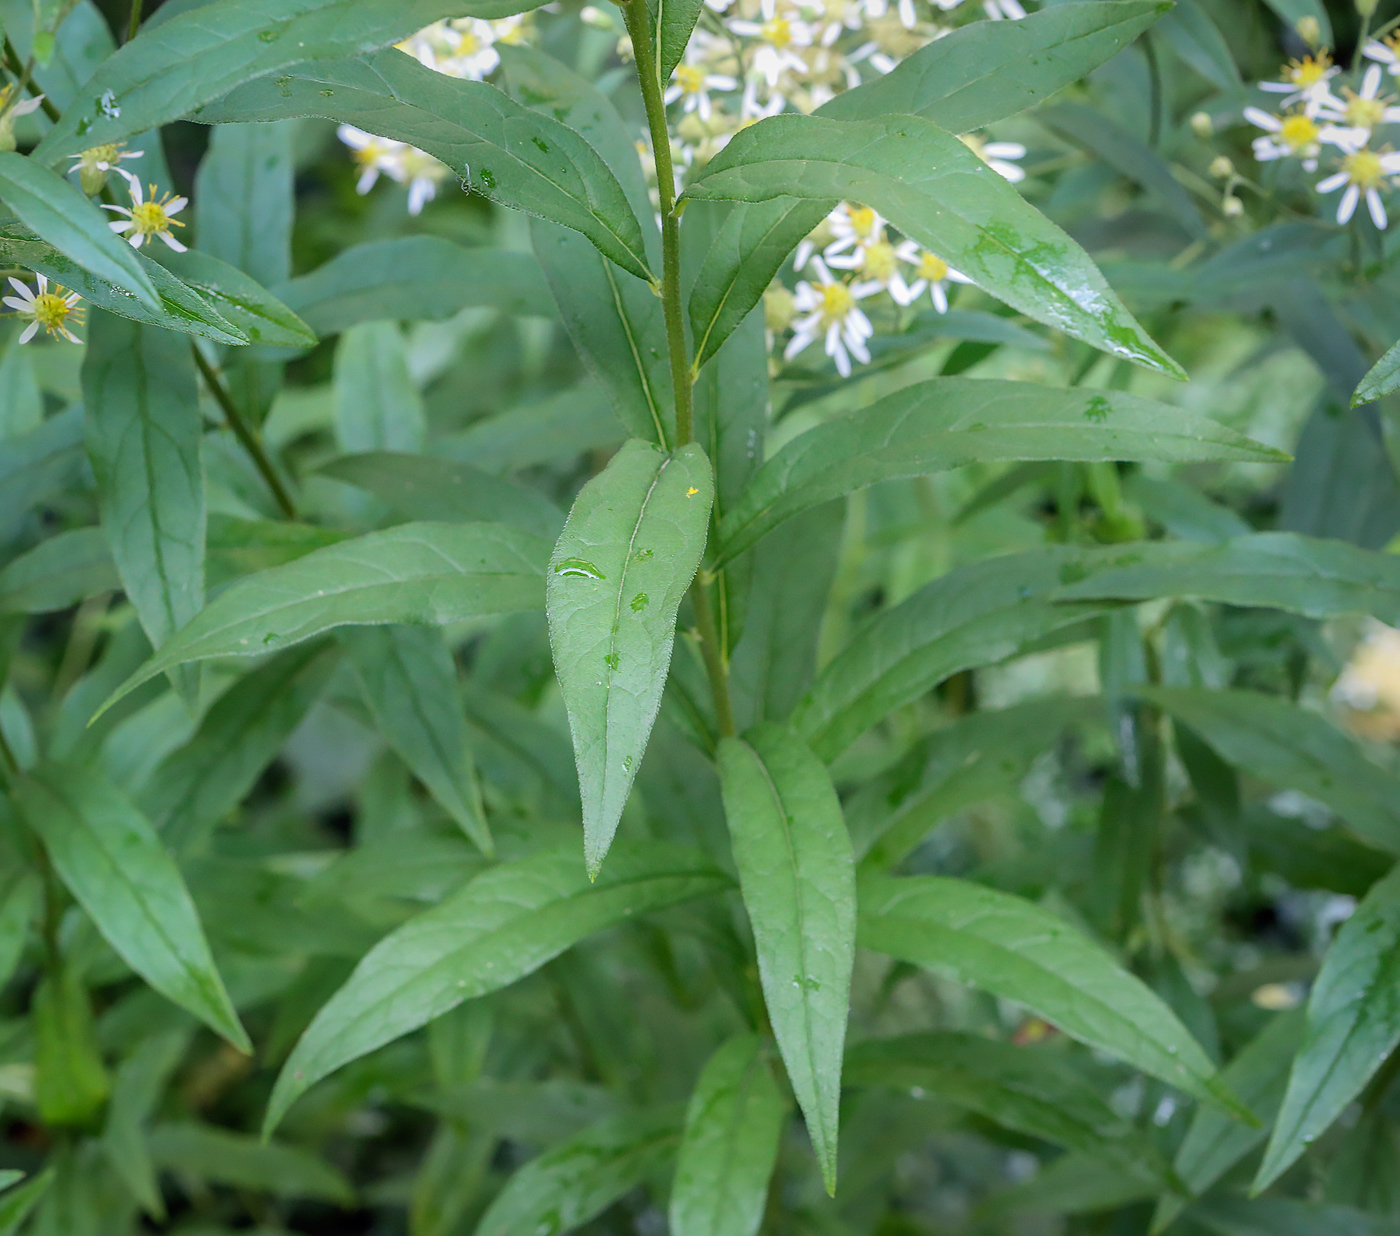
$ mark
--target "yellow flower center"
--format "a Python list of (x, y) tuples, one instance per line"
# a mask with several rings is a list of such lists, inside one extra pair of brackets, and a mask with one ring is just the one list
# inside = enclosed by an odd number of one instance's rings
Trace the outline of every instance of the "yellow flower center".
[(793, 38), (791, 24), (788, 19), (776, 16), (773, 20), (763, 23), (761, 30), (761, 38), (772, 46), (779, 49), (785, 48), (791, 44)]
[(153, 236), (165, 231), (172, 226), (184, 226), (169, 217), (161, 201), (151, 200), (135, 205), (132, 209), (132, 220), (139, 233), (148, 236)]
[(1371, 189), (1376, 187), (1383, 177), (1383, 168), (1380, 156), (1369, 150), (1360, 150), (1346, 156), (1343, 161), (1343, 170), (1347, 173), (1350, 183), (1364, 189)]
[(1331, 58), (1327, 52), (1322, 52), (1315, 56), (1309, 56), (1290, 62), (1284, 73), (1286, 80), (1303, 89), (1314, 87), (1327, 79), (1331, 66)]
[(687, 65), (680, 65), (675, 70), (677, 83), (686, 94), (697, 94), (701, 92), (704, 86), (705, 75), (703, 69)]
[(949, 268), (945, 260), (925, 250), (921, 257), (918, 269), (918, 276), (932, 282), (938, 282), (947, 277)]
[(409, 179), (425, 178), (437, 181), (443, 179), (447, 167), (434, 157), (414, 148), (404, 150), (401, 162), (401, 166)]
[(848, 208), (848, 217), (856, 235), (863, 238), (869, 239), (874, 236), (877, 226), (877, 215), (873, 209), (861, 206)]
[(985, 159), (984, 142), (981, 138), (971, 135), (959, 135), (959, 140), (969, 149), (980, 158)]
[(84, 165), (95, 168), (100, 164), (114, 165), (118, 162), (120, 148), (125, 143), (107, 143), (89, 149), (83, 152), (80, 157)]
[(1319, 127), (1310, 117), (1302, 113), (1296, 113), (1285, 117), (1279, 131), (1279, 138), (1293, 151), (1298, 151), (1311, 145), (1318, 139)]
[(51, 335), (57, 335), (71, 317), (75, 323), (81, 323), (82, 310), (70, 304), (61, 293), (64, 289), (56, 287), (56, 291), (40, 293), (34, 300), (33, 311), (35, 320)]
[(458, 46), (458, 55), (471, 56), (477, 54), (481, 49), (481, 41), (473, 31), (461, 31)]
[(1345, 115), (1346, 122), (1349, 126), (1372, 129), (1385, 119), (1386, 102), (1383, 98), (1368, 99), (1352, 93), (1346, 102)]
[(821, 309), (823, 324), (829, 326), (843, 320), (855, 306), (855, 299), (845, 284), (833, 283), (821, 287), (822, 299)]
[(887, 283), (896, 271), (896, 256), (893, 248), (889, 243), (881, 241), (865, 249), (863, 268), (872, 277)]

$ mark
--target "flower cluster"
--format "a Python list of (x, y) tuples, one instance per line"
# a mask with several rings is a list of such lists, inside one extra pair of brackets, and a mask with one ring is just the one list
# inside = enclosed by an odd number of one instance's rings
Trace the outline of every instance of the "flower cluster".
[[(497, 45), (523, 42), (529, 31), (527, 13), (494, 20), (467, 18), (437, 21), (397, 45), (426, 67), (448, 76), (475, 81), (485, 80), (501, 63)], [(418, 215), (425, 204), (435, 198), (440, 184), (447, 176), (448, 168), (436, 158), (404, 142), (379, 137), (347, 124), (339, 126), (338, 137), (349, 147), (360, 170), (356, 191), (367, 194), (382, 175), (407, 187), (409, 214)]]
[(1308, 175), (1325, 172), (1312, 186), (1322, 196), (1340, 192), (1335, 211), (1337, 223), (1348, 224), (1363, 201), (1374, 226), (1385, 230), (1389, 221), (1385, 198), (1400, 178), (1400, 156), (1385, 139), (1387, 126), (1400, 123), (1400, 99), (1388, 90), (1400, 73), (1400, 36), (1369, 42), (1362, 52), (1369, 63), (1357, 81), (1343, 85), (1344, 75), (1324, 47), (1283, 67), (1279, 80), (1260, 83), (1262, 91), (1282, 95), (1277, 112), (1250, 106), (1244, 110), (1245, 119), (1264, 132), (1253, 140), (1253, 154), (1260, 163), (1296, 161)]

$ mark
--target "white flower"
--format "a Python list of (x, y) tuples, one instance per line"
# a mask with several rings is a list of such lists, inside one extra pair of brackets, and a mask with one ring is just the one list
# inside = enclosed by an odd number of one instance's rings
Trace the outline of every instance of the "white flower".
[(1018, 183), (1025, 179), (1026, 172), (1012, 160), (1023, 159), (1027, 150), (1021, 143), (992, 141), (988, 142), (975, 135), (961, 135), (959, 139), (991, 168), (1012, 183)]
[(436, 197), (438, 186), (447, 174), (447, 167), (434, 157), (411, 146), (405, 146), (388, 170), (395, 180), (408, 186), (408, 210), (411, 215), (418, 215), (426, 203)]
[(879, 290), (879, 284), (842, 283), (835, 281), (820, 258), (813, 258), (812, 263), (817, 272), (818, 282), (799, 281), (794, 293), (794, 302), (798, 312), (809, 315), (796, 320), (793, 337), (784, 350), (784, 359), (791, 359), (822, 335), (826, 353), (833, 358), (842, 377), (851, 375), (851, 355), (868, 364), (870, 357), (866, 342), (873, 334), (873, 326), (858, 305), (859, 300)]
[(1383, 123), (1393, 123), (1400, 120), (1400, 107), (1393, 106), (1394, 96), (1380, 96), (1378, 93), (1382, 77), (1381, 66), (1373, 64), (1365, 72), (1360, 93), (1344, 88), (1345, 99), (1340, 99), (1329, 93), (1320, 103), (1317, 114), (1322, 118), (1333, 121), (1350, 129), (1361, 130), (1368, 133)]
[(184, 252), (187, 248), (173, 236), (171, 228), (185, 225), (172, 217), (188, 204), (188, 198), (167, 194), (157, 199), (155, 184), (150, 185), (151, 199), (144, 201), (140, 181), (133, 176), (129, 183), (131, 203), (129, 207), (105, 204), (102, 208), (124, 215), (125, 219), (113, 220), (109, 225), (113, 232), (127, 235), (130, 243), (135, 248), (139, 248), (151, 237), (158, 236), (175, 252)]
[(1244, 118), (1256, 126), (1265, 130), (1267, 135), (1254, 138), (1252, 147), (1256, 160), (1263, 162), (1299, 156), (1306, 171), (1315, 171), (1321, 143), (1347, 148), (1364, 143), (1367, 135), (1365, 130), (1353, 130), (1320, 124), (1305, 111), (1295, 111), (1278, 117), (1257, 108), (1249, 107), (1244, 110)]
[(1375, 152), (1363, 147), (1347, 154), (1343, 160), (1342, 170), (1319, 181), (1316, 187), (1320, 193), (1329, 193), (1346, 186), (1338, 207), (1337, 222), (1342, 225), (1352, 218), (1360, 197), (1364, 194), (1371, 217), (1376, 227), (1383, 230), (1387, 225), (1388, 217), (1380, 193), (1388, 178), (1400, 174), (1400, 152)]
[(738, 84), (735, 78), (727, 75), (707, 73), (703, 67), (692, 63), (679, 64), (674, 71), (673, 82), (664, 93), (664, 102), (669, 105), (683, 99), (683, 113), (695, 111), (703, 121), (709, 121), (712, 115), (711, 90), (726, 92), (735, 90)]
[(1383, 41), (1372, 41), (1364, 46), (1363, 55), (1385, 67), (1392, 76), (1400, 76), (1400, 34), (1394, 34)]
[(1288, 96), (1283, 102), (1283, 107), (1302, 102), (1310, 113), (1315, 111), (1329, 94), (1328, 81), (1339, 72), (1326, 51), (1321, 51), (1315, 56), (1310, 55), (1290, 62), (1282, 71), (1282, 81), (1260, 82), (1260, 88), (1267, 92), (1282, 93)]
[(143, 157), (144, 151), (123, 151), (124, 142), (102, 144), (84, 151), (77, 155), (68, 170), (69, 174), (78, 171), (81, 188), (90, 196), (102, 192), (108, 172), (115, 171), (132, 183), (135, 178), (119, 166), (121, 161)]
[(1020, 19), (1028, 15), (1018, 0), (983, 0), (982, 6), (985, 14), (990, 20), (1013, 19)]
[(13, 277), (8, 280), (17, 295), (3, 297), (3, 304), (31, 321), (18, 338), (20, 345), (29, 342), (41, 327), (54, 337), (60, 336), (74, 343), (82, 342), (70, 331), (68, 322), (81, 325), (83, 310), (77, 306), (80, 298), (76, 292), (67, 292), (57, 284), (50, 292), (47, 277), (37, 274), (38, 292), (34, 292), (25, 284)]
[(915, 279), (905, 286), (902, 294), (891, 284), (891, 294), (902, 306), (911, 304), (927, 290), (938, 313), (946, 313), (948, 308), (946, 286), (949, 282), (971, 284), (972, 280), (952, 268), (942, 259), (910, 240), (906, 240), (896, 248), (895, 253), (899, 259), (915, 267)]
[(834, 239), (823, 248), (823, 256), (830, 266), (842, 269), (857, 269), (863, 264), (863, 250), (884, 241), (886, 220), (871, 208), (842, 201), (827, 218), (826, 223)]
[(356, 186), (357, 193), (364, 195), (373, 187), (381, 173), (392, 174), (405, 143), (394, 140), (382, 138), (347, 124), (341, 124), (337, 130), (337, 137), (352, 150), (354, 159), (361, 170)]
[[(900, 21), (905, 29), (912, 30), (917, 23), (917, 14), (912, 0), (898, 0), (897, 10)], [(888, 11), (888, 0), (862, 0), (860, 7), (869, 18), (877, 20), (884, 17)], [(947, 5), (939, 5), (944, 8), (951, 7)]]
[(761, 12), (762, 22), (736, 18), (726, 20), (726, 26), (733, 34), (759, 40), (759, 46), (753, 51), (752, 70), (765, 81), (770, 90), (776, 87), (784, 71), (806, 72), (807, 65), (795, 49), (813, 45), (813, 32), (811, 26), (787, 9), (780, 13), (777, 8), (777, 0), (762, 0)]

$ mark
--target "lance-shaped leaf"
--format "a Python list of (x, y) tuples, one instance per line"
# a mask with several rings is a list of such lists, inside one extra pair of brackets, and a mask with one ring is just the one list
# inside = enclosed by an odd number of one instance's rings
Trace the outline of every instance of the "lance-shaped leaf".
[(123, 141), (181, 117), (249, 80), (301, 62), (356, 55), (394, 44), (434, 21), (463, 14), (464, 6), (455, 0), (213, 0), (143, 29), (140, 34), (104, 61), (32, 154), (49, 165), (99, 144)]
[(852, 1047), (845, 1059), (846, 1084), (922, 1091), (935, 1099), (973, 1111), (1009, 1129), (1135, 1168), (1147, 1167), (1167, 1176), (1166, 1163), (1132, 1123), (1117, 1115), (1086, 1077), (1057, 1053), (1023, 1047), (967, 1033), (943, 1031), (867, 1040)]
[(832, 759), (871, 725), (957, 671), (1003, 660), (1027, 644), (1104, 612), (1096, 603), (1063, 604), (1049, 599), (1067, 575), (1075, 576), (1098, 556), (1095, 552), (1048, 546), (1033, 551), (981, 561), (949, 572), (869, 622), (843, 651), (826, 666), (793, 713), (792, 725), (823, 759)]
[(1020, 897), (963, 880), (929, 877), (872, 877), (860, 882), (860, 944), (1025, 1005), (1070, 1035), (1192, 1095), (1241, 1114), (1243, 1109), (1217, 1077), (1209, 1058), (1168, 1006), (1138, 979), (1124, 969), (1096, 943), (1056, 915)]
[(66, 608), (98, 592), (115, 590), (121, 586), (105, 536), (99, 528), (82, 528), (59, 533), (8, 563), (0, 573), (0, 613), (42, 613)]
[[(1289, 1197), (1248, 1198), (1224, 1195), (1206, 1200), (1193, 1207), (1190, 1214), (1194, 1226), (1218, 1236), (1314, 1236), (1320, 1232), (1331, 1236), (1390, 1236), (1392, 1221), (1347, 1205), (1303, 1200)], [(1284, 5), (1277, 3), (1270, 6), (1280, 10)]]
[(104, 705), (104, 710), (139, 684), (177, 665), (218, 657), (255, 655), (291, 646), (337, 626), (402, 622), (440, 625), (479, 616), (540, 608), (547, 542), (499, 524), (404, 524), (316, 550), (288, 563), (251, 575), (227, 589), (122, 685)]
[(1333, 939), (1309, 996), (1303, 1042), (1291, 1070), (1287, 1090), (1254, 1185), (1256, 1193), (1268, 1187), (1334, 1122), (1400, 1043), (1400, 872), (1399, 868), (1374, 885)]
[[(198, 613), (203, 603), (206, 505), (200, 449), (203, 429), (194, 362), (188, 341), (178, 334), (94, 312), (82, 372), (88, 453), (96, 480), (102, 526), (124, 587), (154, 648), (160, 648)], [(193, 690), (196, 684), (187, 680), (182, 689)]]
[(218, 311), (222, 318), (231, 323), (253, 344), (301, 348), (314, 346), (317, 336), (300, 318), (256, 280), (225, 261), (196, 249), (176, 253), (162, 247), (161, 264)]
[(858, 201), (876, 209), (907, 235), (948, 262), (983, 289), (1021, 311), (1106, 352), (1178, 377), (1185, 374), (1147, 335), (1109, 287), (1089, 257), (1073, 240), (1021, 198), (1017, 191), (952, 134), (921, 118), (904, 115), (857, 121), (830, 120), (813, 116), (779, 115), (742, 130), (687, 186), (688, 198), (759, 201), (785, 196)]
[(1299, 707), (1283, 697), (1242, 690), (1213, 690), (1193, 688), (1150, 688), (1141, 693), (1206, 741), (1223, 759), (1266, 782), (1299, 791), (1327, 805), (1363, 837), (1393, 854), (1400, 852), (1400, 784), (1392, 773), (1367, 758), (1353, 740), (1319, 713)]
[(361, 682), (364, 700), (384, 737), (448, 813), (487, 856), (494, 853), (471, 751), (453, 656), (441, 631), (431, 627), (389, 625), (345, 629), (339, 637)]
[(427, 68), (399, 50), (391, 49), (359, 59), (302, 64), (286, 75), (249, 81), (191, 118), (207, 124), (318, 116), (352, 124), (382, 136), (410, 143), (443, 161), (470, 189), (503, 204), (582, 232), (606, 256), (639, 279), (651, 280), (642, 228), (620, 183), (596, 150), (579, 134), (557, 120), (526, 108), (488, 83), (451, 78)]
[(241, 1051), (252, 1049), (216, 970), (193, 902), (179, 871), (148, 822), (124, 794), (93, 767), (51, 763), (18, 784), (18, 796), (24, 818), (40, 836), (58, 874), (116, 952), (155, 989), (195, 1015)]
[(1111, 59), (1171, 8), (1164, 0), (1081, 0), (1050, 6), (1019, 20), (969, 24), (927, 44), (901, 61), (890, 73), (875, 77), (856, 88), (838, 94), (819, 109), (818, 115), (851, 120), (874, 118), (894, 113), (920, 115), (957, 134), (982, 127), (1032, 106)]
[(1285, 533), (1258, 533), (1212, 543), (1163, 541), (1140, 543), (1106, 559), (1084, 578), (1069, 582), (1058, 594), (1062, 599), (1146, 600), (1161, 597), (1193, 598), (1241, 606), (1268, 606), (1319, 618), (1368, 613), (1386, 623), (1400, 623), (1400, 562), (1395, 555), (1364, 549), (1346, 542)]
[(360, 322), (380, 320), (441, 320), (469, 307), (485, 307), (516, 315), (553, 317), (555, 308), (536, 261), (528, 254), (487, 247), (469, 249), (435, 236), (406, 236), (349, 247), (312, 272), (273, 287), (273, 292), (317, 334), (333, 334)]
[(984, 460), (1136, 460), (1185, 461), (1214, 459), (1273, 461), (1287, 456), (1196, 414), (1121, 392), (1050, 388), (1010, 381), (940, 378), (912, 385), (866, 407), (825, 422), (790, 441), (765, 463), (721, 525), (720, 562), (736, 557), (789, 515), (881, 480), (925, 474)]
[(1365, 375), (1354, 392), (1351, 401), (1353, 407), (1380, 399), (1400, 388), (1400, 342), (1388, 350)]
[(587, 936), (623, 919), (728, 888), (728, 880), (699, 855), (678, 847), (653, 843), (619, 845), (607, 869), (592, 882), (580, 867), (572, 846), (489, 868), (436, 907), (409, 921), (375, 946), (308, 1027), (281, 1072), (272, 1095), (264, 1127), (269, 1132), (299, 1095), (333, 1070), (417, 1028), (463, 1002), (513, 983)]
[(770, 1180), (788, 1106), (771, 1073), (762, 1041), (755, 1035), (739, 1035), (720, 1046), (705, 1065), (690, 1098), (670, 1196), (669, 1219), (672, 1236), (755, 1236), (761, 1224)]
[(241, 345), (250, 342), (242, 330), (222, 316), (210, 303), (151, 258), (137, 255), (150, 282), (154, 285), (160, 304), (150, 309), (122, 288), (82, 268), (18, 222), (0, 223), (0, 261), (24, 267), (78, 293), (92, 306), (135, 321), (199, 336), (224, 344)]
[(597, 872), (611, 842), (654, 723), (671, 658), (677, 609), (695, 574), (703, 550), (713, 493), (712, 469), (702, 449), (692, 442), (671, 455), (646, 442), (632, 440), (580, 491), (551, 558), (547, 574), (547, 610), (554, 661), (570, 723), (582, 796), (586, 864), (591, 874)]
[(36, 1205), (41, 1201), (56, 1178), (56, 1168), (51, 1166), (39, 1175), (28, 1181), (22, 1186), (6, 1193), (0, 1200), (0, 1236), (14, 1236)]
[(272, 287), (289, 279), (291, 271), (291, 238), (294, 214), (293, 124), (224, 125), (211, 132), (208, 148), (200, 163), (194, 191), (195, 231), (199, 252), (249, 276), (260, 287)]
[(645, 1180), (671, 1157), (680, 1135), (682, 1112), (678, 1107), (669, 1107), (625, 1114), (599, 1122), (530, 1161), (512, 1176), (481, 1218), (475, 1236), (557, 1236), (580, 1227)]
[(247, 1135), (190, 1122), (162, 1124), (152, 1130), (149, 1137), (151, 1154), (156, 1164), (191, 1178), (282, 1197), (314, 1199), (348, 1205), (354, 1201), (353, 1189), (343, 1174), (309, 1151), (298, 1147), (264, 1142)]
[(8, 151), (0, 153), (0, 200), (40, 238), (93, 275), (125, 290), (152, 309), (159, 308), (158, 294), (133, 248), (111, 231), (109, 219), (77, 187), (33, 159)]
[(825, 767), (789, 729), (764, 722), (740, 737), (721, 740), (718, 759), (724, 805), (745, 906), (753, 928), (765, 1005), (795, 1094), (803, 1111), (828, 1191), (835, 1194), (841, 1063), (849, 1005), (856, 918), (854, 860), (839, 801)]

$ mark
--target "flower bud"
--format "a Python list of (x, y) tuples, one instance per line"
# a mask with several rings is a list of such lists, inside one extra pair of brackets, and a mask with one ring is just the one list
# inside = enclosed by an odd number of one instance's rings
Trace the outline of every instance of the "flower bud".
[(1240, 199), (1236, 196), (1232, 194), (1227, 194), (1224, 198), (1222, 204), (1222, 211), (1225, 216), (1231, 218), (1238, 217), (1243, 214), (1243, 205)]
[(1377, 7), (1377, 0), (1355, 0), (1355, 6), (1358, 13), (1363, 19), (1369, 19), (1374, 13)]
[[(1308, 15), (1300, 18), (1297, 22), (1295, 28), (1297, 33), (1310, 49), (1317, 50), (1321, 44), (1322, 36), (1320, 23), (1316, 17)], [(1358, 11), (1367, 0), (1358, 0)], [(1376, 5), (1373, 0), (1369, 6), (1373, 11)]]
[(0, 116), (0, 152), (13, 152), (16, 148), (17, 144), (14, 132), (14, 116), (11, 111)]
[(775, 283), (766, 290), (763, 297), (765, 322), (767, 329), (776, 334), (788, 328), (796, 316), (796, 308), (794, 296), (784, 285)]
[(1215, 133), (1213, 121), (1210, 115), (1203, 111), (1196, 111), (1190, 118), (1189, 123), (1191, 128), (1197, 137), (1203, 140), (1209, 140)]
[(1226, 156), (1217, 156), (1209, 166), (1209, 172), (1212, 177), (1223, 180), (1233, 175), (1235, 171), (1232, 161)]

